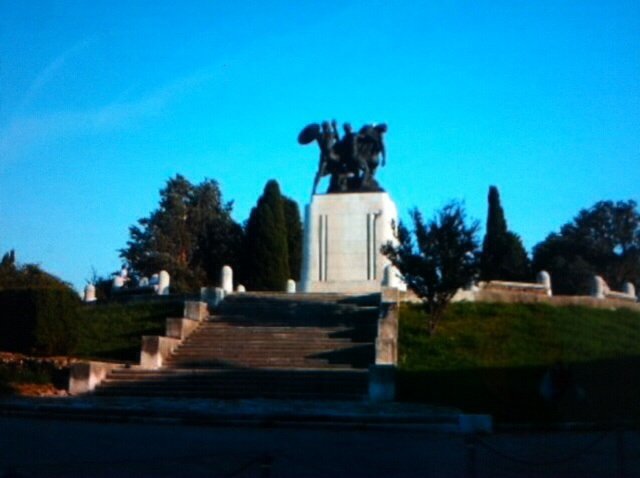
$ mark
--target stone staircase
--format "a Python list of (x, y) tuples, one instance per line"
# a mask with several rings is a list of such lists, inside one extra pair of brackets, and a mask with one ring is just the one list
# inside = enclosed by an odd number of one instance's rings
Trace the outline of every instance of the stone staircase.
[(249, 293), (231, 295), (224, 300), (216, 314), (207, 318), (177, 348), (159, 370), (145, 370), (137, 367), (114, 369), (95, 390), (96, 395), (235, 399), (254, 398), (344, 400), (360, 400), (366, 398), (368, 383), (368, 366), (374, 362), (379, 295), (356, 298), (330, 294), (285, 294)]

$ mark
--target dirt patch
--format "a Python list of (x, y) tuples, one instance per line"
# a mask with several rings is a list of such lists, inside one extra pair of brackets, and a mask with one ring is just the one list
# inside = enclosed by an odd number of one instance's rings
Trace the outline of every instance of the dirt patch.
[(69, 395), (67, 391), (63, 389), (59, 389), (50, 384), (20, 383), (10, 383), (10, 385), (14, 391), (14, 395), (29, 397), (48, 397), (67, 396)]
[(0, 395), (13, 395), (35, 397), (55, 397), (68, 395), (67, 390), (69, 367), (79, 359), (65, 356), (54, 356), (50, 357), (32, 356), (18, 353), (0, 352)]

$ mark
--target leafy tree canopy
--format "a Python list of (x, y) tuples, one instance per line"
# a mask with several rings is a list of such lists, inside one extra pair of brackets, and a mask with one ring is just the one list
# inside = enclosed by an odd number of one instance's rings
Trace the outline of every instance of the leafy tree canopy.
[(0, 262), (0, 290), (7, 289), (40, 288), (68, 289), (73, 290), (70, 284), (51, 274), (43, 270), (39, 265), (33, 264), (28, 264), (20, 265), (16, 260), (15, 250), (12, 250), (4, 254)]
[(434, 332), (447, 306), (457, 290), (468, 285), (478, 273), (478, 248), (477, 233), (479, 226), (477, 222), (467, 225), (465, 211), (459, 203), (452, 202), (436, 213), (433, 218), (425, 224), (422, 214), (416, 209), (412, 209), (413, 235), (401, 222), (397, 229), (397, 245), (389, 242), (381, 250), (398, 270), (407, 284), (422, 300), (431, 318), (428, 328), (430, 333)]
[(640, 282), (640, 215), (635, 201), (600, 201), (590, 208), (581, 210), (573, 220), (561, 227), (560, 232), (550, 234), (546, 239), (533, 248), (533, 264), (539, 270), (544, 269), (550, 273), (554, 292), (560, 294), (585, 294), (589, 292), (591, 279), (594, 274), (601, 275), (612, 288), (620, 290), (624, 282), (630, 281), (638, 286)]
[(166, 185), (160, 192), (160, 206), (148, 216), (139, 220), (138, 224), (130, 227), (130, 239), (127, 243), (127, 247), (120, 251), (120, 255), (128, 264), (133, 274), (147, 276), (165, 269), (171, 276), (171, 287), (173, 291), (180, 292), (194, 291), (204, 284), (218, 283), (222, 266), (228, 264), (233, 267), (237, 265), (242, 233), (241, 227), (231, 219), (232, 202), (223, 202), (221, 191), (217, 182), (208, 179), (197, 185), (191, 183), (181, 175), (177, 175), (167, 181)]

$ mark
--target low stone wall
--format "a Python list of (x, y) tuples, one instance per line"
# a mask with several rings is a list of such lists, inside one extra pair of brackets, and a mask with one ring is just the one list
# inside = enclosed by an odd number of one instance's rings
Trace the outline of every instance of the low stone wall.
[(88, 393), (94, 390), (97, 385), (114, 369), (124, 367), (124, 364), (92, 361), (87, 362), (81, 362), (73, 364), (70, 368), (69, 384), (68, 391), (70, 395), (78, 395)]
[(187, 318), (167, 318), (166, 321), (166, 336), (170, 338), (174, 338), (182, 340), (186, 339), (198, 326), (200, 322), (198, 321)]
[(544, 303), (556, 306), (580, 306), (607, 309), (628, 308), (632, 310), (640, 311), (640, 304), (634, 301), (614, 298), (609, 296), (602, 299), (598, 299), (590, 296), (548, 296), (540, 294), (524, 292), (514, 292), (486, 289), (475, 292), (473, 301), (479, 302), (500, 303)]
[(377, 325), (377, 336), (375, 346), (375, 365), (397, 365), (398, 357), (398, 320), (399, 292), (397, 289), (385, 288), (381, 294), (380, 313)]
[(201, 321), (208, 317), (208, 307), (207, 303), (199, 301), (187, 301), (184, 306), (183, 317), (179, 318), (168, 318), (166, 322), (166, 336), (143, 336), (140, 357), (140, 367), (147, 369), (157, 369), (162, 367), (166, 358), (172, 354), (176, 347), (198, 327)]
[(514, 282), (506, 281), (491, 281), (486, 283), (480, 283), (479, 286), (480, 292), (489, 291), (520, 293), (545, 296), (551, 296), (550, 289), (543, 284), (535, 283)]
[(142, 349), (140, 355), (140, 366), (144, 369), (156, 369), (161, 368), (165, 360), (175, 349), (182, 341), (179, 339), (161, 336), (142, 336)]
[(381, 301), (379, 307), (379, 318), (377, 324), (377, 335), (375, 345), (375, 363), (369, 367), (369, 383), (368, 392), (369, 400), (374, 402), (391, 401), (395, 400), (395, 374), (398, 358), (399, 302), (406, 293), (395, 288), (389, 287), (383, 287), (381, 294)]

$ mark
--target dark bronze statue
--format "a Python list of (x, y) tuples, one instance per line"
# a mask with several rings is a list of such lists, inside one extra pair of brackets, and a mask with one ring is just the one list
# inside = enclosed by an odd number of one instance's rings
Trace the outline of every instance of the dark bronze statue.
[(340, 139), (337, 129), (337, 124), (335, 120), (330, 123), (325, 120), (321, 125), (313, 123), (304, 128), (298, 136), (298, 143), (305, 145), (316, 141), (320, 149), (320, 159), (318, 169), (314, 179), (312, 194), (315, 194), (320, 179), (324, 176), (331, 175), (328, 193), (341, 192), (374, 192), (382, 190), (374, 178), (375, 173), (379, 165), (385, 166), (386, 156), (383, 137), (387, 130), (386, 124), (364, 126), (354, 135), (351, 125), (347, 123), (343, 124), (344, 134)]

